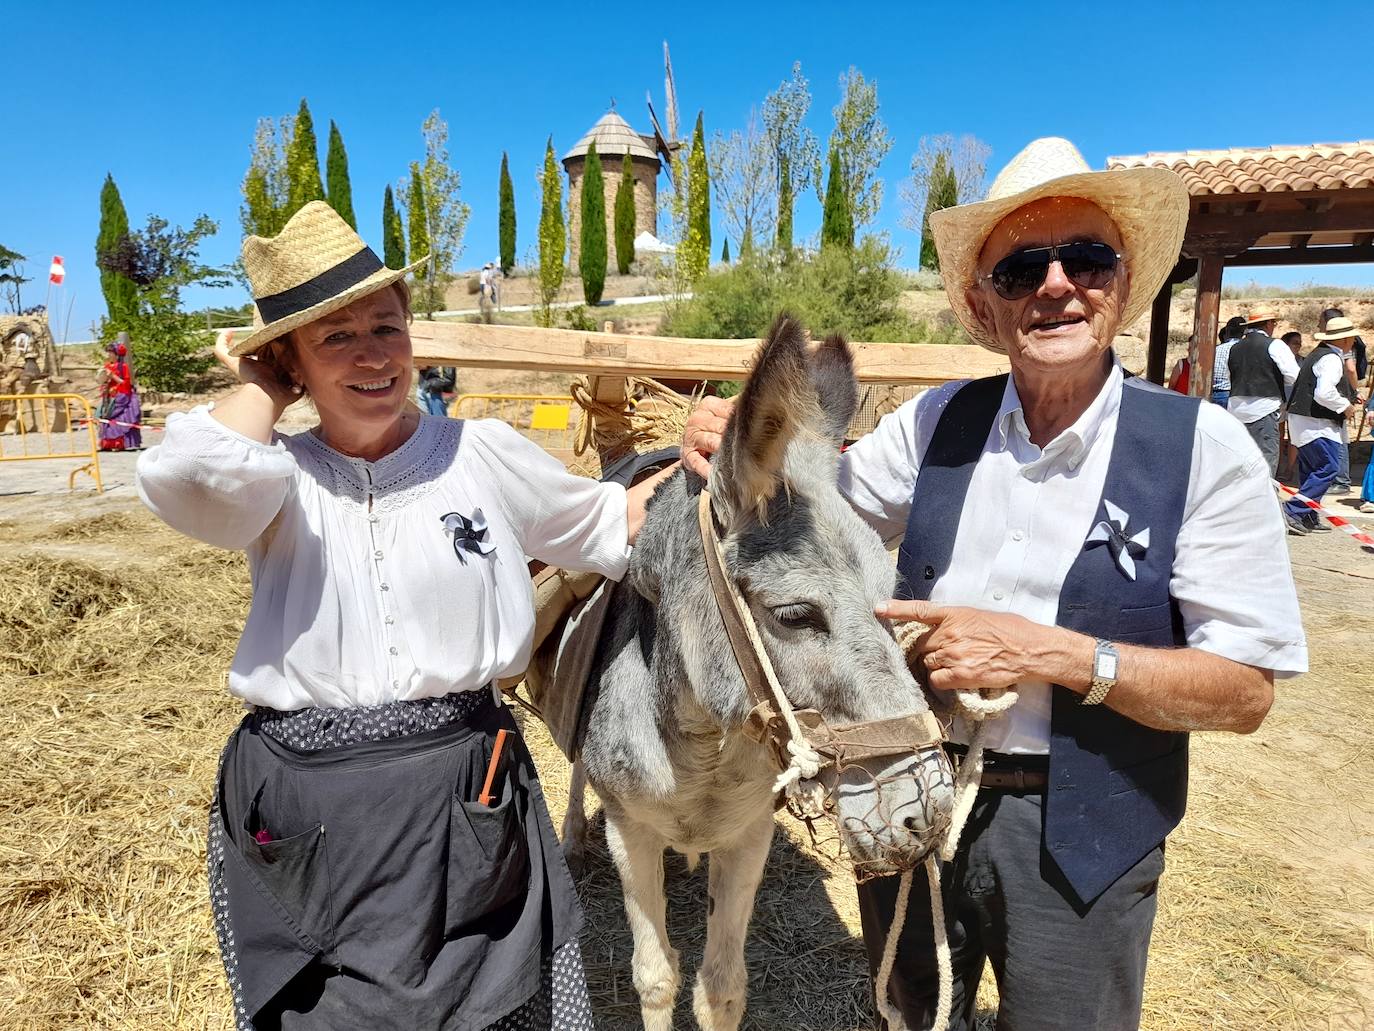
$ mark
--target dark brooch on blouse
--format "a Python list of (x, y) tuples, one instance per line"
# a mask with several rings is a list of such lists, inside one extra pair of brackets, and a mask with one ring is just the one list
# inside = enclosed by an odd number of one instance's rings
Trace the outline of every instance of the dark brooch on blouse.
[(1136, 580), (1136, 560), (1144, 557), (1149, 546), (1150, 530), (1146, 527), (1133, 534), (1129, 533), (1129, 513), (1104, 498), (1104, 504), (1109, 518), (1098, 522), (1087, 537), (1085, 548), (1098, 544), (1105, 544), (1119, 568), (1131, 580)]
[(466, 564), (465, 551), (486, 555), (495, 550), (496, 546), (489, 538), (489, 529), (482, 512), (480, 508), (474, 510), (471, 518), (456, 512), (450, 512), (440, 517), (445, 529), (452, 532), (452, 541), (455, 554), (462, 563)]

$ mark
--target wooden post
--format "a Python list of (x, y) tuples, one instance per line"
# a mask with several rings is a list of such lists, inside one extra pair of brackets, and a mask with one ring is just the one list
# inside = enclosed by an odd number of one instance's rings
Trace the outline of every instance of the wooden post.
[(1225, 260), (1223, 254), (1203, 254), (1200, 258), (1192, 344), (1190, 350), (1192, 369), (1190, 379), (1190, 395), (1208, 399), (1211, 393), (1214, 355), (1217, 341), (1221, 284)]
[(1172, 295), (1172, 282), (1166, 282), (1162, 287), (1152, 303), (1150, 333), (1148, 343), (1146, 376), (1152, 382), (1163, 386), (1165, 379), (1165, 366), (1168, 341), (1168, 328)]

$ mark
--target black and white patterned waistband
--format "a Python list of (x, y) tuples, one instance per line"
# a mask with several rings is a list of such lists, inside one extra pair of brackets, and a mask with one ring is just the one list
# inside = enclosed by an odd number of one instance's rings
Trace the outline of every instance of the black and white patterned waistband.
[(434, 697), (347, 708), (328, 708), (318, 707), (289, 711), (258, 707), (252, 717), (260, 733), (299, 752), (315, 752), (361, 743), (411, 736), (459, 723), (467, 723), (480, 708), (492, 702), (492, 691), (484, 688)]

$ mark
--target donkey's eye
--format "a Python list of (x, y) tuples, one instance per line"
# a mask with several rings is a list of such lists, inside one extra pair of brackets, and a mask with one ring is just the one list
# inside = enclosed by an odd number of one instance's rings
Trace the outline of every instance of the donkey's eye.
[(809, 629), (821, 633), (829, 633), (829, 628), (824, 615), (818, 607), (808, 603), (794, 603), (774, 607), (770, 610), (775, 619), (784, 626), (793, 629)]

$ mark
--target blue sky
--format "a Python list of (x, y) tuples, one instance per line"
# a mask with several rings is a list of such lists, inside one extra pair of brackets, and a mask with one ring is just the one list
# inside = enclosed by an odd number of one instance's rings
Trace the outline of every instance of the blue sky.
[[(811, 126), (825, 142), (840, 73), (853, 64), (878, 83), (881, 114), (896, 142), (881, 170), (887, 188), (876, 228), (888, 230), (913, 266), (919, 241), (900, 226), (899, 186), (921, 134), (973, 132), (992, 146), (991, 173), (1037, 135), (1066, 135), (1096, 168), (1110, 155), (1177, 149), (1341, 141), (1374, 137), (1371, 73), (1360, 53), (1374, 26), (1374, 5), (1138, 3), (747, 4), (624, 5), (520, 4), (236, 4), (29, 2), (8, 5), (4, 35), (45, 58), (11, 69), (2, 96), (4, 158), (0, 163), (0, 243), (30, 256), (27, 304), (42, 301), (43, 271), (53, 253), (65, 256), (68, 298), (76, 297), (69, 336), (80, 339), (103, 310), (93, 254), (104, 173), (113, 172), (135, 226), (153, 212), (186, 226), (202, 211), (221, 223), (201, 254), (210, 263), (228, 263), (238, 254), (240, 187), (257, 118), (291, 113), (307, 96), (323, 150), (331, 117), (345, 136), (361, 233), (380, 250), (381, 195), (422, 152), (420, 122), (437, 106), (451, 127), (450, 152), (472, 211), (461, 267), (496, 257), (497, 174), (503, 149), (511, 154), (522, 257), (533, 242), (538, 203), (535, 174), (549, 133), (560, 155), (606, 110), (612, 97), (636, 129), (648, 130), (644, 91), (662, 97), (661, 42), (669, 40), (684, 122), (704, 108), (707, 130), (737, 128), (798, 59), (813, 88)], [(1374, 266), (1233, 271), (1227, 281), (1374, 283)], [(821, 207), (811, 195), (797, 204), (798, 234), (815, 232)], [(247, 298), (237, 289), (190, 293), (189, 304), (239, 303)]]

